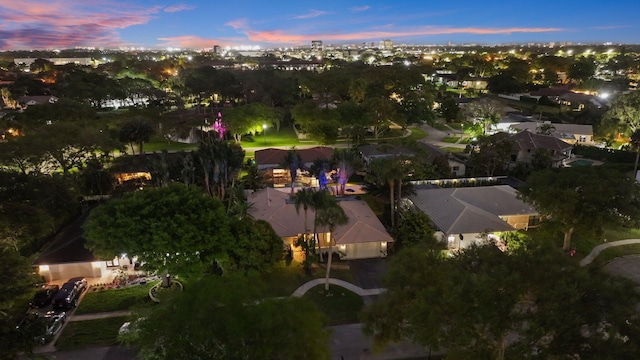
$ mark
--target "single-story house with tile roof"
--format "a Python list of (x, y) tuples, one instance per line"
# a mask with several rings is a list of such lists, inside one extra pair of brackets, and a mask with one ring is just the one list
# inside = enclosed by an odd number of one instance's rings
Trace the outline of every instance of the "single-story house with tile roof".
[(536, 226), (539, 220), (537, 211), (533, 206), (517, 198), (517, 191), (507, 185), (497, 185), (493, 186), (485, 186), (458, 188), (438, 188), (430, 187), (416, 188), (415, 193), (404, 200), (405, 204), (424, 212), (431, 220), (436, 230), (436, 235), (452, 249), (464, 248), (469, 246), (473, 243), (480, 243), (490, 238), (499, 240), (502, 233)]
[(44, 95), (40, 96), (23, 96), (19, 98), (18, 99), (18, 103), (21, 105), (25, 106), (29, 106), (45, 104), (50, 103), (48, 104), (53, 104), (57, 102), (58, 98), (54, 96), (47, 95)]
[[(283, 187), (290, 183), (289, 169), (283, 169), (281, 164), (287, 154), (290, 150), (270, 148), (266, 149), (255, 151), (255, 161), (259, 170), (261, 170), (275, 187)], [(324, 147), (320, 146), (306, 149), (295, 149), (302, 159), (302, 165), (306, 170), (312, 165), (315, 160), (320, 159), (331, 159), (334, 153), (334, 149), (329, 147)], [(308, 186), (315, 185), (316, 179), (305, 171), (298, 169), (297, 173), (296, 183)]]
[(593, 138), (593, 125), (573, 124), (550, 123), (546, 122), (524, 122), (522, 123), (513, 123), (509, 125), (510, 129), (520, 131), (528, 130), (533, 133), (538, 133), (543, 125), (548, 125), (552, 127), (549, 130), (549, 135), (556, 137), (567, 143), (572, 144), (595, 145)]
[[(260, 150), (255, 151), (255, 160), (259, 170), (281, 168), (281, 165), (286, 155), (290, 150), (271, 148)], [(306, 149), (295, 149), (296, 152), (299, 153), (302, 159), (304, 166), (309, 167), (317, 159), (332, 159), (334, 152), (333, 148), (320, 146)]]
[(412, 150), (402, 146), (391, 144), (382, 143), (384, 144), (368, 144), (359, 146), (358, 150), (364, 162), (368, 164), (374, 159), (394, 157), (401, 156), (407, 156), (411, 157), (415, 156), (415, 152)]
[(131, 262), (126, 257), (107, 260), (96, 258), (91, 251), (85, 247), (86, 240), (83, 238), (84, 230), (81, 228), (90, 212), (86, 212), (58, 234), (51, 243), (47, 246), (33, 263), (38, 269), (39, 274), (43, 276), (47, 281), (65, 280), (74, 277), (99, 278), (108, 276), (112, 270), (124, 265), (131, 265)]
[(509, 138), (514, 144), (510, 160), (512, 166), (519, 162), (530, 164), (536, 150), (541, 149), (549, 150), (551, 157), (552, 167), (561, 167), (564, 160), (570, 158), (573, 145), (563, 141), (554, 136), (538, 134), (526, 130), (510, 136)]
[[(355, 259), (385, 257), (387, 253), (387, 246), (393, 239), (365, 201), (347, 197), (348, 198), (339, 198), (339, 204), (344, 210), (349, 219), (347, 224), (336, 228), (333, 235), (334, 246), (333, 251), (339, 254), (342, 259)], [(249, 195), (247, 201), (253, 205), (247, 211), (253, 218), (268, 221), (275, 231), (283, 240), (286, 246), (290, 246), (296, 260), (301, 260), (303, 256), (301, 249), (293, 245), (298, 236), (305, 233), (305, 220), (304, 211), (297, 212), (294, 204), (290, 199), (289, 192), (271, 188), (267, 188), (255, 192)], [(320, 245), (323, 252), (328, 250), (329, 233), (326, 227), (318, 228)], [(310, 208), (307, 212), (307, 229), (309, 233), (313, 232), (314, 211)]]

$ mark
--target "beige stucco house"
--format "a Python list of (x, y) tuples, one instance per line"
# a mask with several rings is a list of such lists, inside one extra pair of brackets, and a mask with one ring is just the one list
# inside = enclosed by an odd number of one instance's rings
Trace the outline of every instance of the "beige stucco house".
[[(339, 204), (344, 210), (349, 219), (348, 223), (337, 227), (331, 240), (326, 227), (317, 229), (320, 234), (319, 239), (322, 252), (328, 252), (329, 240), (333, 241), (333, 251), (343, 259), (354, 259), (386, 257), (388, 242), (393, 242), (392, 238), (365, 201), (349, 197), (339, 199)], [(304, 211), (297, 212), (288, 192), (272, 188), (266, 188), (250, 194), (247, 201), (252, 204), (249, 213), (252, 217), (269, 222), (275, 231), (292, 250), (296, 260), (302, 260), (302, 252), (300, 248), (293, 245), (298, 236), (305, 233), (305, 218)], [(309, 233), (313, 232), (314, 211), (310, 208), (307, 213), (307, 229)]]
[(538, 213), (534, 207), (517, 198), (517, 191), (508, 185), (485, 186), (456, 188), (444, 188), (430, 187), (416, 188), (415, 193), (404, 200), (405, 205), (419, 210), (428, 215), (436, 230), (436, 236), (451, 249), (465, 248), (475, 243), (481, 243), (490, 239), (499, 240), (503, 233), (537, 226), (539, 220)]

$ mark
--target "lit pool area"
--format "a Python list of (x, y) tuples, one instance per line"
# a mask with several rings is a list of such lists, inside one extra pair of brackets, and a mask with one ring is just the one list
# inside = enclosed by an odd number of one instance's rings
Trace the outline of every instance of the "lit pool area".
[(575, 160), (567, 164), (567, 166), (573, 167), (580, 166), (590, 166), (594, 165), (594, 161), (583, 159), (577, 159), (579, 160)]

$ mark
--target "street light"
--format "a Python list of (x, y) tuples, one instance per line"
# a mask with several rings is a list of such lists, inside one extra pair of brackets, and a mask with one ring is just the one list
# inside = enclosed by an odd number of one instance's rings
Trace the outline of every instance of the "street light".
[(262, 125), (264, 137), (264, 144), (266, 147), (266, 131), (267, 125), (265, 124)]

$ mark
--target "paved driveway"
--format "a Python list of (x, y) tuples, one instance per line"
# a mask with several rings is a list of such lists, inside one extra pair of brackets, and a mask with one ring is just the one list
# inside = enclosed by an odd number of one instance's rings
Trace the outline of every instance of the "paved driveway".
[(624, 277), (633, 281), (640, 286), (640, 255), (630, 255), (617, 258), (611, 261), (604, 266), (604, 270), (609, 273), (613, 275)]
[(364, 259), (350, 260), (348, 261), (351, 274), (356, 285), (364, 289), (371, 289), (384, 287), (382, 285), (382, 278), (386, 268), (385, 265), (385, 259), (381, 258), (374, 258), (372, 259)]

